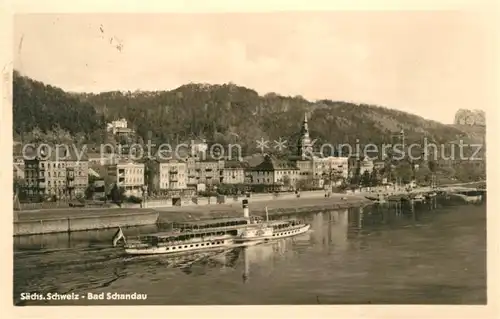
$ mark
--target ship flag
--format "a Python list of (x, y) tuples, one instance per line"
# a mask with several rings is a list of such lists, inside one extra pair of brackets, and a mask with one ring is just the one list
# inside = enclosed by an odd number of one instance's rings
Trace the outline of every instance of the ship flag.
[(120, 226), (118, 230), (116, 233), (113, 238), (113, 246), (116, 247), (119, 241), (122, 239), (125, 241), (125, 237), (121, 228)]

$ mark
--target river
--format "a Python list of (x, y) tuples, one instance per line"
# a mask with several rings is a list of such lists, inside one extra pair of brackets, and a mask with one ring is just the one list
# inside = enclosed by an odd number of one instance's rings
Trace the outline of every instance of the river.
[[(425, 203), (417, 206), (414, 213), (375, 206), (302, 215), (312, 226), (312, 231), (304, 235), (256, 246), (175, 258), (164, 256), (132, 257), (124, 256), (119, 249), (112, 248), (110, 242), (115, 230), (109, 230), (63, 234), (18, 237), (14, 239), (14, 303), (18, 305), (98, 305), (111, 304), (174, 305), (339, 304), (486, 304), (486, 205), (462, 205), (441, 201), (435, 210)], [(138, 293), (147, 295), (147, 300), (88, 300), (85, 296), (89, 293)], [(76, 300), (21, 300), (21, 293), (37, 293), (46, 294), (52, 292), (81, 296)], [(125, 235), (156, 230), (156, 226), (125, 229)]]

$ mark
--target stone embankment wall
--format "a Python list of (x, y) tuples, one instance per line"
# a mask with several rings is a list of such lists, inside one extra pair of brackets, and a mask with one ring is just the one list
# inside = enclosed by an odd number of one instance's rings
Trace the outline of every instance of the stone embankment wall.
[(87, 216), (66, 218), (34, 220), (18, 221), (14, 222), (14, 236), (41, 234), (64, 232), (80, 231), (121, 227), (139, 226), (155, 224), (157, 222), (159, 213), (153, 212), (143, 213), (139, 212), (137, 213), (122, 214), (103, 216)]
[(249, 198), (243, 195), (235, 196), (223, 196), (223, 195), (216, 197), (201, 197), (185, 198), (181, 200), (180, 205), (174, 205), (171, 199), (155, 200), (149, 200), (143, 204), (143, 208), (157, 208), (181, 206), (200, 206), (220, 204), (224, 204), (241, 203), (242, 199), (247, 199), (251, 202), (256, 202), (278, 200), (288, 200), (298, 198), (321, 198), (325, 196), (325, 191), (311, 191), (301, 192), (299, 197), (294, 193), (279, 193), (275, 194), (271, 193), (265, 194), (251, 194)]

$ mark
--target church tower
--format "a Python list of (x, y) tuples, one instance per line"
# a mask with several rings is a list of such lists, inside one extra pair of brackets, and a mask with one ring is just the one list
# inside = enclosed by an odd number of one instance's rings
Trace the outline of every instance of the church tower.
[(302, 124), (301, 131), (301, 135), (298, 142), (297, 149), (297, 155), (303, 157), (308, 156), (312, 156), (313, 149), (312, 148), (311, 140), (309, 134), (308, 123), (307, 118), (307, 114), (304, 114), (304, 120)]

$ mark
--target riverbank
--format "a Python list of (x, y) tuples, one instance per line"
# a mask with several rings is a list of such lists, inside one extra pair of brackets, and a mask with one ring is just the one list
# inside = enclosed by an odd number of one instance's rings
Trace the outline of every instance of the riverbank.
[[(54, 209), (27, 211), (14, 211), (14, 236), (79, 231), (123, 227), (152, 225), (156, 223), (166, 223), (207, 218), (228, 217), (242, 216), (242, 201), (245, 197), (238, 198), (226, 198), (225, 203), (217, 203), (211, 200), (206, 202), (202, 201), (196, 204), (190, 202), (182, 206), (139, 208), (86, 208)], [(299, 198), (294, 194), (282, 194), (278, 196), (271, 194), (257, 194), (248, 198), (251, 215), (265, 216), (266, 206), (270, 216), (283, 215), (337, 209), (342, 209), (366, 205), (373, 203), (364, 196), (375, 194), (370, 192), (350, 194), (333, 194), (326, 198), (323, 190), (313, 192), (302, 192)], [(404, 190), (389, 190), (390, 194), (404, 193), (409, 194)], [(419, 188), (412, 191), (416, 193), (429, 191), (429, 188)]]
[[(263, 201), (253, 201), (249, 200), (249, 210), (251, 215), (264, 216), (267, 208), (269, 216), (287, 215), (308, 212), (315, 212), (324, 210), (341, 209), (366, 205), (372, 202), (363, 196), (355, 195), (332, 195), (331, 197), (323, 198), (303, 198)], [(193, 206), (174, 208), (157, 208), (159, 215), (159, 223), (165, 223), (208, 218), (229, 217), (235, 217), (242, 216), (242, 207), (241, 203), (234, 203), (230, 204), (212, 205), (203, 207), (197, 206)]]
[[(19, 212), (18, 219), (14, 224), (14, 236), (87, 230), (145, 225), (159, 223), (166, 223), (207, 218), (228, 217), (242, 216), (242, 204), (238, 203), (233, 203), (198, 206), (186, 206), (140, 209), (82, 210), (70, 210)], [(371, 203), (368, 199), (358, 195), (345, 195), (335, 194), (330, 197), (304, 198), (253, 201), (249, 198), (250, 214), (263, 216), (267, 207), (270, 216), (283, 215), (305, 212), (311, 212), (323, 210), (340, 209), (365, 205)]]

